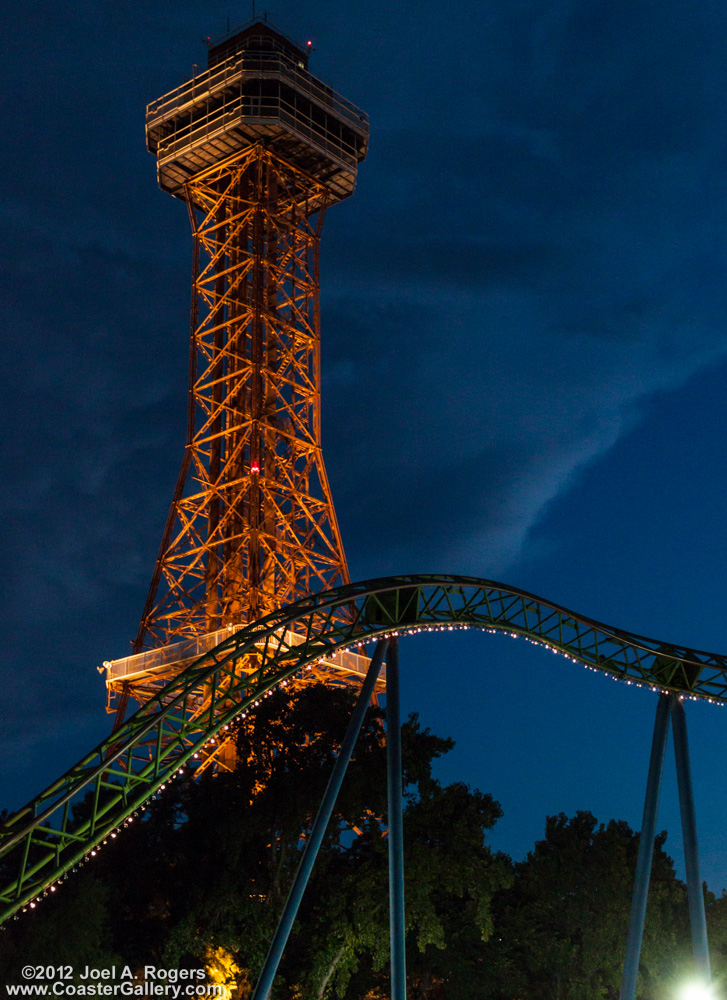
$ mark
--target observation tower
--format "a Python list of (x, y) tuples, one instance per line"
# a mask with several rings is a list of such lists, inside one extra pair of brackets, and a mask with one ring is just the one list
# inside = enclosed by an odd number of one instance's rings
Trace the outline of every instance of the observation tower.
[[(209, 45), (208, 69), (147, 106), (147, 147), (156, 156), (159, 185), (187, 206), (193, 234), (193, 269), (187, 442), (132, 656), (105, 664), (110, 709), (121, 722), (129, 696), (143, 704), (184, 666), (238, 628), (309, 594), (350, 581), (321, 449), (319, 241), (326, 208), (350, 196), (368, 145), (368, 119), (363, 112), (308, 72), (309, 45), (300, 47), (264, 21), (255, 21)], [(361, 678), (368, 661), (363, 657), (339, 654), (339, 661), (321, 662), (319, 675), (344, 681)]]

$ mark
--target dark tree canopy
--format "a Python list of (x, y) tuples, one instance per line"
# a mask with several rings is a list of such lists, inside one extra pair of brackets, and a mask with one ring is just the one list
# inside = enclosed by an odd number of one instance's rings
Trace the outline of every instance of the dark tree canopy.
[[(495, 916), (497, 931), (486, 951), (496, 978), (491, 995), (498, 999), (549, 997), (558, 1000), (617, 1000), (620, 988), (639, 836), (620, 820), (601, 825), (589, 812), (579, 812), (570, 819), (563, 814), (547, 818), (545, 836), (516, 868), (512, 887), (498, 896)], [(656, 839), (641, 958), (638, 992), (640, 1000), (655, 1000), (670, 997), (675, 983), (688, 972), (688, 932), (685, 887), (675, 877), (673, 863), (663, 850), (666, 833)]]
[[(276, 691), (235, 732), (238, 762), (233, 773), (173, 782), (146, 813), (33, 913), (11, 924), (0, 937), (0, 981), (17, 983), (22, 964), (50, 961), (82, 968), (85, 964), (206, 968), (215, 981), (228, 984), (231, 998), (247, 999), (258, 975), (351, 714), (353, 695), (347, 690), (312, 685), (297, 693)], [(518, 864), (487, 846), (487, 834), (502, 813), (491, 796), (457, 783), (443, 787), (432, 775), (433, 762), (452, 748), (452, 740), (435, 736), (412, 715), (403, 727), (408, 996), (413, 1000), (618, 1000), (638, 836), (623, 822), (600, 823), (588, 812), (548, 817), (544, 839)], [(389, 996), (386, 752), (381, 712), (372, 707), (367, 716), (272, 994), (275, 1000), (374, 1000)], [(685, 892), (666, 853), (663, 833), (656, 843), (639, 984), (638, 1000), (667, 1000), (689, 968), (689, 938)], [(707, 895), (716, 972), (727, 972), (727, 899)]]

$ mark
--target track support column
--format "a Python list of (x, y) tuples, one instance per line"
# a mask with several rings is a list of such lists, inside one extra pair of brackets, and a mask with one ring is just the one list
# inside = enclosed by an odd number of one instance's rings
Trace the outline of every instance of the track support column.
[(639, 961), (652, 863), (656, 823), (672, 700), (669, 695), (662, 693), (658, 701), (650, 759), (644, 808), (639, 844), (635, 879), (627, 941), (626, 954), (620, 996), (620, 1000), (635, 1000)]
[(342, 744), (307, 842), (291, 889), (253, 995), (252, 1000), (267, 1000), (275, 976), (330, 818), (370, 700), (373, 693), (387, 647), (387, 640), (380, 640), (377, 645), (343, 740)]
[(694, 960), (698, 976), (706, 983), (710, 982), (711, 974), (704, 901), (699, 864), (694, 799), (688, 748), (685, 710), (682, 701), (674, 696), (671, 713), (684, 849), (687, 880), (689, 914)]
[(386, 703), (389, 843), (390, 954), (391, 974), (391, 1000), (406, 1000), (405, 913), (404, 894), (403, 821), (403, 786), (401, 738), (398, 641), (395, 637), (390, 642), (387, 660), (387, 680)]

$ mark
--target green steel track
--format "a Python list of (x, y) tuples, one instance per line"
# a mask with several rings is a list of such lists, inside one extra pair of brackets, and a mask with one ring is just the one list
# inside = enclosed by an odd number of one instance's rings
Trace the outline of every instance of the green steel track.
[[(380, 636), (444, 629), (477, 628), (526, 638), (584, 665), (627, 682), (714, 702), (727, 703), (727, 658), (632, 634), (592, 621), (528, 593), (490, 581), (454, 576), (400, 576), (344, 586), (301, 600), (242, 629), (191, 664), (113, 734), (0, 827), (0, 922), (38, 902), (70, 871), (90, 858), (96, 848), (139, 814), (146, 802), (179, 773), (192, 773), (203, 752), (236, 717), (253, 709), (262, 697), (315, 662), (339, 650), (360, 647)], [(258, 653), (256, 672), (241, 676), (235, 665), (248, 653)], [(291, 646), (280, 638), (289, 630), (303, 640)], [(83, 821), (73, 819), (73, 807), (84, 800)], [(203, 694), (211, 700), (202, 715), (198, 709)]]

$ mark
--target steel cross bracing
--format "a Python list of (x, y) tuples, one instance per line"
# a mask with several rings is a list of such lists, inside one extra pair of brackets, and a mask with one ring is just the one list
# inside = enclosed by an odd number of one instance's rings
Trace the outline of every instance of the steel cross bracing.
[[(727, 704), (727, 657), (630, 634), (585, 618), (524, 591), (480, 579), (452, 576), (401, 576), (339, 587), (304, 599), (241, 629), (188, 667), (85, 758), (0, 827), (0, 921), (29, 905), (122, 825), (130, 821), (168, 781), (201, 765), (203, 750), (219, 739), (236, 717), (251, 710), (271, 690), (301, 676), (321, 659), (379, 637), (422, 631), (472, 627), (526, 638), (585, 665), (630, 683)], [(74, 824), (72, 807), (90, 795), (90, 815)], [(245, 675), (236, 666), (243, 657), (255, 667)], [(288, 643), (286, 634), (295, 633), (299, 641)], [(483, 687), (492, 680), (483, 676)]]
[[(189, 179), (185, 190), (194, 231), (196, 271), (194, 281), (187, 450), (134, 648), (156, 646), (257, 619), (306, 595), (349, 581), (346, 561), (321, 452), (320, 427), (320, 344), (318, 255), (320, 229), (330, 194), (324, 185), (258, 143)], [(133, 692), (141, 702), (153, 693), (153, 688)]]

